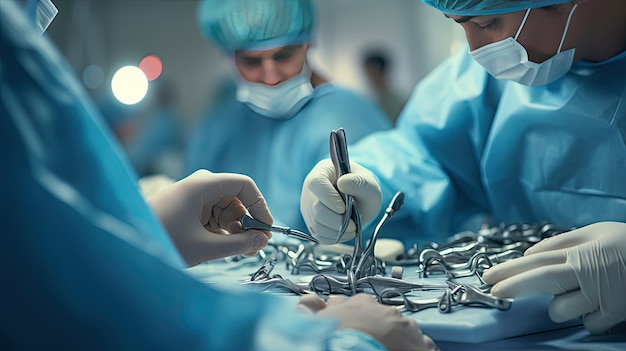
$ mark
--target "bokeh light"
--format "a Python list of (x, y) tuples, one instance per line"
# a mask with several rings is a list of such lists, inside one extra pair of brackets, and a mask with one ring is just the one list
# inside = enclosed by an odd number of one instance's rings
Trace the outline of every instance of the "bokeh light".
[(152, 81), (158, 78), (161, 74), (163, 69), (162, 62), (160, 58), (154, 55), (150, 55), (143, 58), (140, 62), (139, 67), (145, 74), (148, 80)]
[(103, 68), (98, 65), (94, 64), (90, 64), (83, 70), (82, 75), (82, 80), (85, 85), (88, 89), (94, 90), (100, 87), (104, 82), (105, 78), (105, 74)]
[(138, 103), (146, 96), (148, 89), (148, 79), (142, 70), (135, 66), (125, 66), (116, 71), (116, 72), (113, 76), (111, 84), (112, 91), (115, 97), (122, 103), (128, 105), (132, 105)]

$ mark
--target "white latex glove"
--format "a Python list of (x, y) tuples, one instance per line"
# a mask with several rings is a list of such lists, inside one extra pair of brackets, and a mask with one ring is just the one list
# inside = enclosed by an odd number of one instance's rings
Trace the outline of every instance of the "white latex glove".
[[(319, 162), (309, 173), (304, 181), (301, 197), (301, 211), (310, 233), (324, 244), (334, 244), (337, 240), (342, 221), (342, 216), (345, 211), (345, 204), (339, 191), (345, 194), (354, 196), (361, 216), (362, 222), (367, 223), (377, 214), (380, 207), (382, 195), (380, 188), (373, 174), (362, 166), (354, 162), (350, 162), (351, 172), (339, 178), (337, 182), (337, 189), (332, 183), (336, 179), (334, 167), (330, 158)], [(342, 241), (347, 241), (355, 237), (356, 225), (352, 220), (343, 237)]]
[(315, 316), (339, 320), (339, 329), (349, 329), (358, 330), (372, 336), (390, 351), (399, 350), (439, 350), (430, 337), (424, 335), (414, 319), (403, 316), (396, 308), (379, 304), (371, 294), (358, 294), (351, 297), (331, 297), (327, 304), (316, 295), (304, 295), (299, 302), (299, 307), (312, 312)]
[(626, 299), (623, 295), (626, 284), (626, 223), (616, 222), (600, 222), (543, 240), (527, 250), (524, 257), (508, 261), (491, 268), (484, 273), (483, 278), (488, 284), (495, 284), (491, 290), (492, 295), (500, 297), (518, 297), (533, 294), (551, 294), (556, 295), (549, 307), (550, 318), (556, 322), (562, 322), (582, 316), (585, 327), (592, 333), (596, 334), (605, 332), (622, 321), (626, 320)]
[(168, 176), (163, 174), (157, 174), (143, 177), (139, 179), (138, 183), (140, 192), (145, 199), (149, 199), (157, 193), (175, 183), (175, 180)]
[(244, 175), (223, 173), (212, 173), (206, 170), (200, 170), (162, 190), (148, 200), (150, 205), (161, 220), (185, 261), (191, 266), (210, 260), (240, 254), (254, 254), (259, 250), (266, 246), (272, 234), (256, 230), (243, 231), (239, 220), (247, 211), (255, 218), (267, 224), (273, 224), (273, 218), (261, 193), (252, 179)]

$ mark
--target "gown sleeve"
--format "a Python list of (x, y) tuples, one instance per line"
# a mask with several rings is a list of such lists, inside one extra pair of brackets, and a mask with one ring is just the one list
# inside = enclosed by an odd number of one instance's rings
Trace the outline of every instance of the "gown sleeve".
[(418, 84), (400, 116), (395, 128), (368, 136), (351, 149), (351, 159), (373, 171), (380, 183), (383, 191), (383, 201), (380, 215), (397, 190), (405, 193), (404, 207), (390, 222), (388, 226), (395, 236), (409, 244), (412, 239), (441, 242), (472, 216), (488, 214), (488, 204), (485, 197), (480, 174), (480, 158), (487, 139), (495, 111), (501, 83), (490, 78), (487, 73), (476, 64), (464, 49), (445, 61)]

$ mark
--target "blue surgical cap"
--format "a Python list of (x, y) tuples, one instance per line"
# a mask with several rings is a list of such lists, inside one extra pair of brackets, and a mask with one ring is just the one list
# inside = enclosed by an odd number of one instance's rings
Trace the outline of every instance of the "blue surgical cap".
[(214, 42), (223, 50), (230, 53), (239, 50), (263, 50), (281, 46), (303, 44), (311, 41), (315, 24), (315, 14), (312, 2), (308, 0), (202, 0), (199, 5), (197, 15), (200, 28), (204, 35)]
[(446, 14), (462, 16), (478, 16), (499, 14), (525, 10), (531, 8), (536, 8), (571, 2), (571, 0), (421, 0), (426, 4), (436, 8)]

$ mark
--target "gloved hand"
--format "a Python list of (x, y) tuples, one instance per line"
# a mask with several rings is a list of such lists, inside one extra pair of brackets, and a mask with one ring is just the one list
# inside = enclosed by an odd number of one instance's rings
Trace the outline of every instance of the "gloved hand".
[(596, 334), (605, 332), (626, 319), (626, 299), (622, 296), (626, 283), (626, 223), (616, 222), (600, 222), (543, 240), (527, 250), (524, 257), (504, 262), (484, 272), (483, 279), (490, 284), (495, 284), (490, 291), (494, 296), (505, 297), (518, 297), (533, 294), (552, 294), (556, 295), (549, 307), (550, 318), (556, 322), (561, 322), (582, 316), (585, 327), (592, 333)]
[(354, 329), (371, 335), (390, 351), (399, 350), (439, 350), (431, 338), (423, 334), (414, 319), (403, 316), (396, 308), (379, 304), (370, 294), (358, 294), (351, 297), (333, 297), (326, 303), (315, 295), (304, 295), (300, 300), (298, 305), (301, 309), (309, 311), (319, 317), (331, 318), (340, 321), (339, 329)]
[(138, 182), (140, 192), (145, 199), (149, 199), (157, 193), (175, 183), (175, 180), (168, 176), (163, 174), (157, 174), (155, 175), (145, 176), (139, 179)]
[(265, 223), (273, 224), (273, 218), (261, 193), (252, 179), (244, 175), (223, 173), (212, 173), (206, 170), (200, 170), (162, 190), (148, 200), (151, 206), (164, 225), (185, 261), (191, 266), (210, 260), (240, 254), (254, 254), (267, 245), (271, 233), (255, 230), (243, 231), (239, 220), (247, 211), (255, 218)]
[[(382, 195), (380, 188), (374, 176), (369, 170), (354, 162), (350, 162), (351, 173), (345, 174), (337, 180), (337, 188), (332, 184), (336, 178), (334, 167), (330, 158), (319, 162), (309, 173), (304, 181), (301, 197), (301, 211), (310, 233), (324, 244), (334, 244), (337, 240), (342, 221), (342, 216), (345, 211), (345, 204), (339, 192), (354, 196), (361, 216), (362, 222), (367, 223), (377, 214), (380, 207)], [(356, 225), (352, 220), (341, 240), (346, 241), (354, 238), (356, 233)]]

